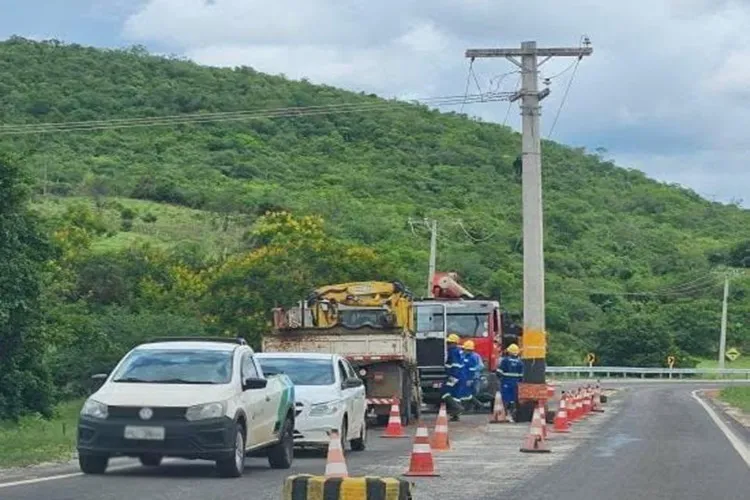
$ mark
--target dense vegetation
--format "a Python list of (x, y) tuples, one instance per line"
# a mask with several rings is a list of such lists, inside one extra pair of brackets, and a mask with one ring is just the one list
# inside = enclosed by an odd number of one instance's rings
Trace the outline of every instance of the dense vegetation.
[[(36, 323), (14, 325), (0, 309), (0, 336), (23, 339), (31, 327), (59, 397), (83, 392), (87, 375), (110, 366), (130, 344), (153, 334), (242, 334), (256, 342), (265, 329), (270, 307), (295, 301), (314, 285), (348, 279), (401, 279), (421, 293), (426, 279), (428, 239), (424, 226), (408, 221), (428, 217), (440, 221), (438, 268), (457, 270), (471, 290), (501, 297), (507, 310), (520, 312), (522, 293), (519, 136), (508, 128), (418, 106), (394, 102), (383, 109), (302, 117), (178, 124), (60, 133), (10, 134), (0, 128), (0, 153), (14, 157), (7, 165), (22, 168), (34, 181), (32, 207), (41, 215), (54, 257), (23, 293), (33, 294), (40, 283), (42, 298)], [(638, 171), (620, 168), (592, 153), (544, 142), (547, 291), (551, 363), (581, 363), (584, 352), (594, 350), (601, 364), (663, 365), (668, 354), (676, 355), (680, 367), (716, 353), (721, 302), (719, 267), (750, 265), (750, 214), (742, 208), (706, 201), (690, 190), (654, 182)], [(144, 50), (110, 51), (14, 38), (0, 45), (0, 122), (8, 124), (35, 124), (348, 103), (380, 103), (379, 98), (262, 74), (249, 68), (211, 69), (185, 61), (151, 57)], [(738, 277), (732, 284), (728, 344), (749, 349), (750, 283)], [(23, 271), (25, 284), (36, 271), (38, 254), (14, 249), (10, 260), (3, 246), (3, 265)], [(2, 403), (0, 413), (15, 415), (19, 405)], [(23, 408), (36, 409), (48, 403), (26, 398)], [(0, 398), (14, 397), (9, 385), (1, 384)], [(22, 300), (3, 288), (2, 301)], [(22, 221), (31, 232), (36, 223), (24, 215)], [(19, 357), (13, 369), (25, 369)]]

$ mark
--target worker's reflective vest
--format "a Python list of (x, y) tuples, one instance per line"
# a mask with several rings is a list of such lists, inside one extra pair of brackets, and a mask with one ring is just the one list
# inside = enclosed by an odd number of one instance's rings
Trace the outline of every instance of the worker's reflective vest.
[(517, 357), (508, 356), (503, 357), (497, 368), (496, 372), (502, 383), (517, 383), (523, 376), (523, 362)]
[(462, 350), (457, 346), (450, 346), (447, 351), (445, 364), (446, 374), (446, 378), (442, 388), (442, 392), (444, 397), (449, 394), (454, 397), (460, 397), (459, 390), (459, 383), (462, 377), (462, 373), (464, 370), (464, 356)]
[(468, 368), (471, 380), (475, 380), (480, 378), (484, 367), (483, 361), (480, 355), (475, 352), (471, 351), (467, 351), (465, 357), (465, 363)]

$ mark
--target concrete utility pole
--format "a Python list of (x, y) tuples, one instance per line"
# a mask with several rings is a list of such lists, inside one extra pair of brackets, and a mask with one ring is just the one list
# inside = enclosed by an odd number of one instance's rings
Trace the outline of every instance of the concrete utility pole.
[(585, 38), (583, 45), (577, 48), (538, 48), (535, 41), (522, 42), (520, 49), (468, 49), (465, 55), (473, 60), (477, 58), (505, 58), (520, 68), (522, 76), (522, 88), (510, 101), (521, 99), (522, 129), (522, 190), (524, 281), (523, 302), (524, 306), (523, 321), (523, 349), (521, 355), (525, 364), (524, 381), (528, 383), (545, 384), (546, 356), (545, 308), (543, 241), (543, 222), (540, 123), (541, 108), (539, 102), (549, 94), (549, 89), (538, 91), (538, 68), (553, 57), (581, 57), (592, 55), (589, 39)]
[(431, 298), (433, 297), (432, 282), (435, 272), (436, 267), (437, 235), (437, 220), (433, 219), (431, 225), (430, 257), (429, 260), (429, 268), (427, 284), (427, 296)]
[(728, 309), (729, 283), (729, 275), (726, 275), (724, 281), (723, 298), (722, 309), (720, 338), (719, 353), (718, 366), (721, 370), (725, 368), (726, 338), (727, 319)]

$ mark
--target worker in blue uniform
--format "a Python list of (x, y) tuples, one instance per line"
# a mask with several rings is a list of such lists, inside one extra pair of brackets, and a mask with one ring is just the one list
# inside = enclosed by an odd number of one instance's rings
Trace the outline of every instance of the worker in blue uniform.
[(518, 358), (519, 350), (517, 344), (511, 344), (506, 351), (507, 355), (502, 358), (497, 368), (496, 373), (499, 379), (501, 395), (509, 419), (513, 420), (515, 417), (515, 412), (517, 408), (518, 390), (518, 384), (521, 380), (523, 376), (523, 362)]
[(467, 375), (466, 385), (468, 393), (462, 401), (464, 408), (470, 407), (477, 411), (482, 405), (478, 398), (481, 385), (481, 379), (484, 367), (483, 361), (480, 355), (475, 352), (475, 344), (473, 340), (468, 340), (463, 343), (462, 347), (464, 354), (464, 364)]
[(443, 400), (446, 404), (446, 409), (451, 416), (451, 420), (458, 421), (460, 414), (464, 411), (460, 401), (465, 391), (462, 391), (462, 385), (465, 386), (464, 362), (463, 352), (458, 345), (460, 338), (454, 332), (446, 337), (446, 346), (447, 350), (445, 363), (446, 377), (443, 383), (441, 391)]

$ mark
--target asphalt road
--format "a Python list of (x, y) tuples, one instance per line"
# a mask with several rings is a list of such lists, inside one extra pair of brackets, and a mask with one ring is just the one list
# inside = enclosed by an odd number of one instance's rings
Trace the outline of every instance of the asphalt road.
[[(589, 498), (618, 499), (697, 499), (745, 500), (750, 498), (750, 468), (700, 403), (692, 397), (693, 385), (652, 383), (648, 384), (629, 384), (622, 396), (622, 407), (618, 413), (588, 446), (578, 447), (570, 456), (498, 498), (576, 500)], [(746, 453), (748, 449), (747, 433), (729, 424)]]
[[(590, 498), (615, 499), (641, 497), (645, 499), (746, 499), (750, 490), (750, 469), (703, 407), (691, 395), (694, 385), (656, 383), (622, 384), (625, 388), (607, 404), (603, 414), (592, 414), (584, 421), (575, 424), (570, 434), (550, 434), (548, 454), (519, 454), (519, 446), (528, 430), (528, 424), (492, 426), (486, 424), (487, 415), (464, 416), (461, 423), (450, 423), (452, 450), (435, 453), (435, 465), (441, 477), (416, 479), (415, 499), (511, 499), (516, 500), (531, 499), (580, 500)], [(128, 500), (136, 497), (144, 500), (279, 499), (282, 482), (291, 473), (323, 474), (326, 458), (308, 453), (296, 456), (292, 470), (272, 470), (263, 458), (247, 458), (245, 476), (237, 479), (219, 479), (211, 462), (171, 461), (155, 469), (147, 469), (128, 460), (117, 461), (105, 476), (82, 476), (75, 465), (0, 473), (0, 500)], [(374, 429), (370, 434), (367, 451), (347, 453), (347, 464), (351, 475), (399, 476), (407, 469), (412, 439), (380, 439), (381, 429)]]

